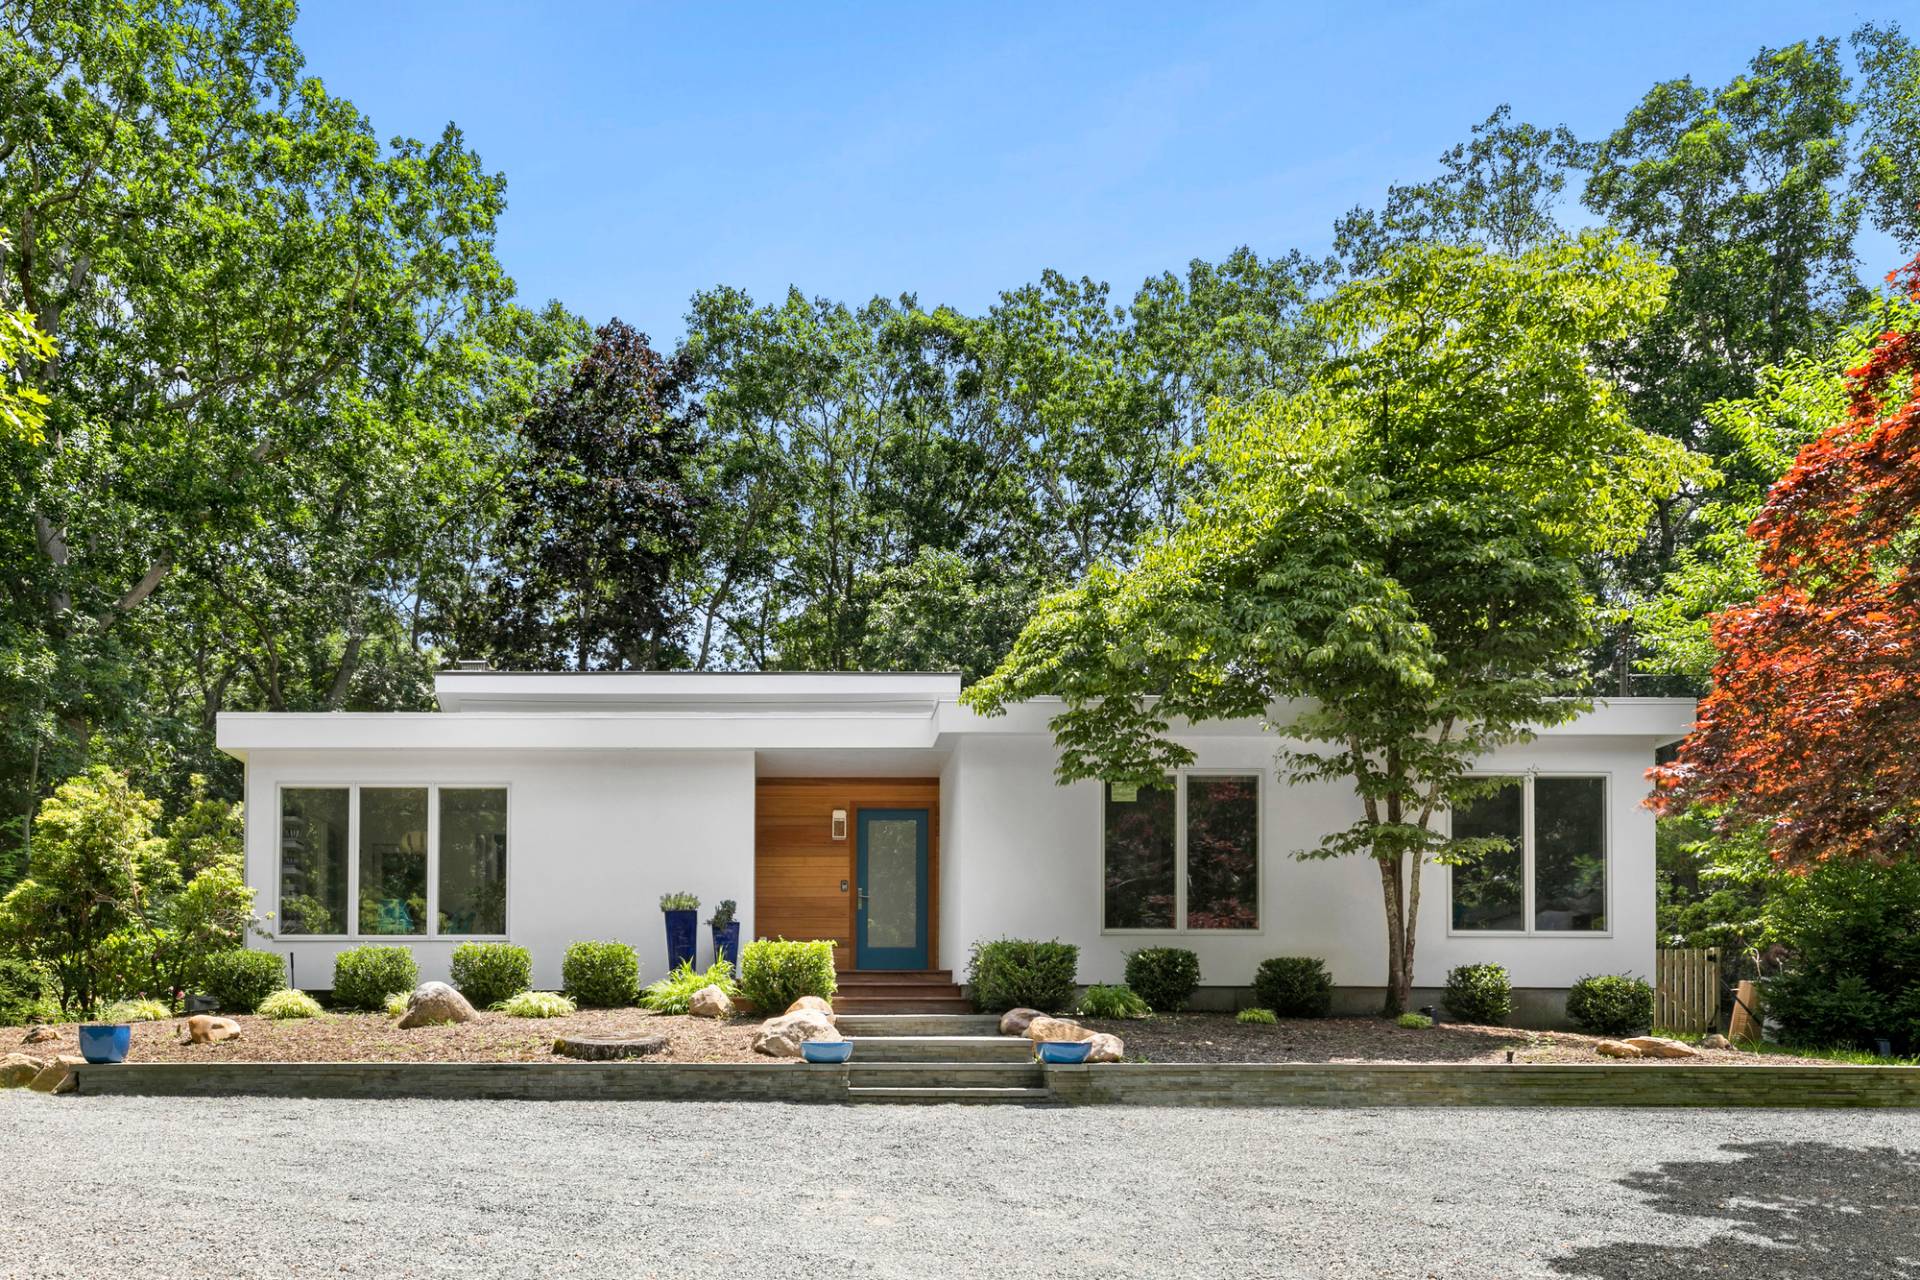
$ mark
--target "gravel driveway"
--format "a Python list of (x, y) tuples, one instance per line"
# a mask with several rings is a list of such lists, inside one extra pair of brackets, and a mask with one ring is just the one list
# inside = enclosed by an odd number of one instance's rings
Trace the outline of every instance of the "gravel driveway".
[(238, 1276), (1111, 1277), (1779, 1277), (1920, 1277), (1920, 1114), (1714, 1111), (1034, 1109), (741, 1104), (62, 1099), (0, 1093), (0, 1273), (9, 1276)]

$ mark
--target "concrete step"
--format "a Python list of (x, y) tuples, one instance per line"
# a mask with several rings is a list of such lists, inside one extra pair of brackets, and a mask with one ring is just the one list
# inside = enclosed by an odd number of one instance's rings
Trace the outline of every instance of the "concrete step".
[(936, 1035), (857, 1035), (844, 1031), (855, 1043), (855, 1061), (895, 1063), (922, 1063), (1031, 1062), (1034, 1056), (1033, 1043), (1020, 1037)]
[(1054, 1102), (1051, 1092), (1045, 1087), (954, 1088), (950, 1087), (850, 1087), (847, 1092), (850, 1102), (909, 1104), (1048, 1104)]
[(837, 972), (836, 979), (841, 986), (865, 984), (927, 984), (952, 985), (953, 979), (951, 970), (852, 970)]
[(967, 1013), (902, 1013), (862, 1012), (841, 1009), (836, 1001), (836, 1027), (847, 1037), (952, 1036), (996, 1036), (999, 1015)]
[(1034, 1063), (860, 1063), (857, 1043), (854, 1060), (849, 1064), (849, 1087), (975, 1088), (1042, 1087), (1046, 1084), (1043, 1070)]

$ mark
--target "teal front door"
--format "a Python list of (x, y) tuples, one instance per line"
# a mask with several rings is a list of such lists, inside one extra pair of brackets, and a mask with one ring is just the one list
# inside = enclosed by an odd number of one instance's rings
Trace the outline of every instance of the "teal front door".
[(856, 968), (862, 970), (920, 970), (929, 967), (928, 811), (924, 809), (861, 809), (857, 811), (857, 863)]

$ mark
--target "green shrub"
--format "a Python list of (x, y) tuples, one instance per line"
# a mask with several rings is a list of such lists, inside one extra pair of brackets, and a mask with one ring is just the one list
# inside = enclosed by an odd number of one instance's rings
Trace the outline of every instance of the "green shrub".
[(101, 1012), (98, 1020), (103, 1023), (128, 1023), (162, 1021), (173, 1017), (173, 1009), (165, 1002), (150, 998), (136, 998), (116, 1002), (105, 1007)]
[(43, 969), (28, 961), (14, 957), (0, 957), (0, 1026), (20, 1026), (52, 1018), (57, 1011), (51, 993), (51, 981)]
[(215, 953), (206, 959), (202, 973), (202, 983), (205, 993), (213, 997), (221, 1010), (230, 1013), (253, 1013), (264, 999), (287, 985), (287, 968), (285, 958), (277, 953), (253, 949), (237, 948)]
[(1396, 1020), (1396, 1025), (1401, 1028), (1416, 1030), (1430, 1029), (1434, 1025), (1432, 1018), (1417, 1012), (1408, 1011), (1399, 1015)]
[(397, 992), (389, 995), (385, 1000), (384, 1011), (388, 1017), (399, 1018), (407, 1012), (411, 1001), (411, 992)]
[(531, 988), (532, 965), (530, 952), (524, 947), (502, 942), (468, 942), (456, 947), (451, 958), (451, 983), (477, 1008), (487, 1008)]
[(638, 959), (632, 946), (616, 941), (583, 941), (572, 945), (564, 956), (562, 975), (567, 994), (581, 1007), (625, 1007), (635, 1003), (639, 992)]
[(1274, 1025), (1278, 1022), (1276, 1014), (1270, 1009), (1255, 1007), (1241, 1009), (1236, 1016), (1236, 1022), (1243, 1024)]
[(1591, 1034), (1613, 1036), (1644, 1032), (1650, 1027), (1653, 1015), (1653, 990), (1644, 980), (1625, 975), (1584, 976), (1569, 989), (1567, 1000), (1567, 1014), (1576, 1025)]
[(1797, 1046), (1872, 1049), (1877, 1038), (1889, 1039), (1896, 1055), (1920, 1054), (1920, 858), (1904, 859), (1884, 866), (1865, 860), (1834, 858), (1810, 868), (1804, 875), (1779, 876), (1770, 897), (1774, 938), (1791, 953), (1782, 971), (1764, 982), (1762, 1007), (1783, 1043)]
[(1487, 963), (1458, 966), (1448, 973), (1442, 1006), (1459, 1021), (1481, 1025), (1504, 1025), (1511, 1013), (1512, 1003), (1511, 984), (1508, 972), (1503, 965)]
[(333, 1003), (344, 1008), (371, 1011), (383, 1010), (390, 995), (402, 992), (410, 993), (419, 983), (417, 964), (411, 948), (399, 945), (364, 945), (340, 952), (335, 959), (332, 995)]
[(314, 998), (301, 991), (290, 989), (284, 989), (273, 993), (261, 1002), (257, 1010), (259, 1016), (277, 1021), (316, 1018), (324, 1015), (324, 1010)]
[(1154, 1012), (1173, 1012), (1183, 1009), (1200, 981), (1201, 973), (1197, 954), (1188, 949), (1171, 947), (1150, 947), (1137, 950), (1126, 956), (1125, 982)]
[(1261, 1006), (1272, 1010), (1278, 1017), (1324, 1018), (1331, 1009), (1333, 982), (1322, 961), (1311, 957), (1275, 957), (1262, 962), (1256, 972), (1253, 985)]
[(1053, 1014), (1072, 1008), (1077, 980), (1078, 946), (1061, 942), (1004, 939), (974, 943), (970, 956), (968, 978), (975, 1007), (983, 1011), (998, 1012), (1018, 1007), (1029, 1007)]
[(734, 980), (730, 963), (721, 958), (704, 972), (695, 969), (690, 961), (685, 961), (668, 976), (649, 985), (641, 996), (641, 1004), (660, 1014), (686, 1015), (692, 994), (708, 986), (718, 986), (732, 999), (741, 995), (739, 984)]
[(495, 1010), (507, 1016), (519, 1018), (558, 1018), (571, 1016), (577, 1011), (574, 1002), (563, 995), (553, 992), (523, 991), (494, 1006)]
[(1147, 1003), (1127, 985), (1102, 985), (1096, 984), (1087, 989), (1080, 1001), (1079, 1013), (1084, 1017), (1111, 1019), (1139, 1019), (1149, 1017), (1152, 1011)]
[(699, 898), (692, 893), (679, 892), (662, 895), (659, 902), (662, 913), (677, 910), (697, 910), (700, 904)]
[(739, 989), (764, 1016), (777, 1016), (804, 994), (830, 1000), (837, 990), (832, 941), (793, 941), (760, 939), (743, 946), (740, 958)]

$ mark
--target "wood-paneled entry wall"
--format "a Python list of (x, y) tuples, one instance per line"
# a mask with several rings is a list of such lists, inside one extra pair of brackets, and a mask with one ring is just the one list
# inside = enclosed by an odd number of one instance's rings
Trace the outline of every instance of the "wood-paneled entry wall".
[[(861, 808), (926, 808), (929, 812), (929, 968), (939, 968), (939, 779), (840, 778), (832, 779), (760, 779), (756, 797), (756, 869), (754, 929), (756, 936), (795, 939), (832, 939), (836, 945), (836, 964), (846, 971), (854, 968), (857, 812)], [(832, 839), (831, 820), (834, 809), (847, 810), (846, 838)]]

